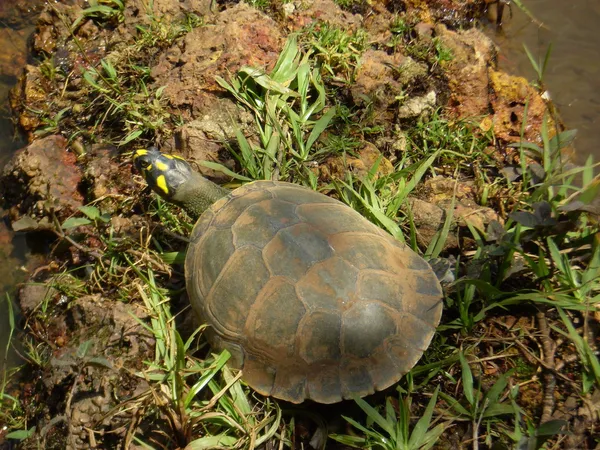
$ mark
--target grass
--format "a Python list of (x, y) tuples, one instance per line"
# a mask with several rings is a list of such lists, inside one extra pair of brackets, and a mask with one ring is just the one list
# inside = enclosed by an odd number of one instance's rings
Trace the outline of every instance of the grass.
[[(574, 131), (549, 130), (545, 120), (537, 144), (522, 141), (507, 149), (473, 120), (451, 120), (440, 111), (402, 131), (408, 145), (394, 155), (385, 152), (363, 177), (350, 172), (324, 183), (315, 169), (332, 157), (354, 156), (365, 141), (392, 134), (392, 124), (374, 124), (371, 111), (357, 111), (336, 93), (351, 81), (361, 54), (368, 46), (365, 35), (319, 23), (289, 38), (271, 72), (245, 66), (229, 78), (217, 79), (226, 94), (252, 115), (255, 131), (246, 135), (238, 129), (236, 142), (226, 143), (237, 164), (234, 170), (213, 162), (201, 163), (230, 175), (236, 184), (258, 179), (281, 179), (301, 183), (333, 195), (429, 259), (441, 259), (450, 273), (443, 321), (422, 360), (391, 390), (319, 415), (311, 404), (290, 410), (278, 401), (255, 394), (227, 365), (228, 353), (211, 354), (200, 327), (190, 332), (180, 321), (189, 312), (180, 305), (183, 254), (191, 226), (184, 214), (157, 198), (124, 199), (116, 211), (146, 210), (150, 218), (131, 235), (117, 234), (101, 202), (81, 208), (73, 217), (55, 223), (54, 232), (84, 263), (71, 262), (53, 282), (62, 299), (48, 298), (29, 318), (28, 331), (43, 330), (49, 319), (88, 294), (142, 308), (148, 319), (133, 319), (153, 340), (153, 355), (127, 374), (143, 385), (136, 395), (114, 401), (102, 421), (121, 420), (120, 446), (136, 444), (146, 448), (304, 448), (320, 432), (320, 448), (341, 444), (357, 448), (429, 449), (439, 442), (476, 449), (494, 445), (504, 448), (557, 448), (565, 438), (569, 420), (553, 419), (556, 398), (583, 406), (600, 387), (600, 363), (589, 333), (600, 297), (600, 247), (597, 224), (589, 214), (600, 187), (591, 158), (583, 167), (571, 168), (563, 158), (563, 150), (573, 141)], [(73, 124), (64, 112), (42, 112), (44, 133), (70, 129), (77, 135), (109, 128), (108, 138), (124, 146), (154, 138), (173, 118), (161, 102), (161, 92), (147, 89), (148, 69), (137, 60), (113, 54), (83, 75), (91, 100), (83, 108), (98, 113), (93, 124)], [(501, 218), (484, 228), (455, 227), (454, 210), (461, 200), (453, 192), (442, 223), (428, 246), (419, 248), (413, 214), (407, 200), (420, 194), (426, 180), (438, 174), (471, 181), (480, 206), (493, 205)], [(140, 31), (132, 47), (139, 53), (164, 46), (201, 22), (192, 17), (174, 27), (157, 18)], [(0, 416), (14, 439), (26, 439), (32, 432), (31, 416), (5, 379), (1, 392)], [(416, 57), (438, 66), (452, 56), (433, 41), (426, 49), (418, 46), (406, 21), (392, 23), (393, 47), (404, 46)], [(92, 365), (115, 371), (108, 361), (97, 358), (84, 338), (69, 363), (77, 376), (64, 382), (71, 397), (80, 392), (80, 381)], [(93, 4), (83, 15), (108, 26), (119, 21), (119, 1)], [(31, 342), (26, 349), (30, 367), (47, 367), (50, 352)], [(519, 165), (501, 168), (488, 152), (499, 149), (516, 152)], [(384, 175), (378, 170), (385, 157), (396, 156), (393, 172)], [(100, 422), (92, 433), (101, 444), (109, 433)], [(458, 236), (462, 246), (448, 251), (445, 246), (451, 233)], [(327, 426), (340, 418), (348, 426), (329, 433)], [(537, 67), (540, 88), (547, 59)], [(47, 77), (65, 76), (47, 66)], [(526, 400), (541, 392), (534, 404)], [(65, 414), (70, 414), (68, 405), (60, 404)]]
[(347, 84), (352, 82), (362, 53), (368, 48), (368, 34), (360, 28), (354, 31), (344, 29), (339, 26), (333, 25), (326, 22), (315, 22), (301, 31), (303, 45), (307, 52), (314, 53), (314, 59), (324, 75), (331, 81)]
[[(248, 67), (241, 68), (237, 76), (229, 82), (218, 76), (217, 82), (236, 98), (245, 107), (253, 114), (258, 133), (258, 144), (253, 144), (237, 129), (237, 137), (238, 151), (232, 150), (245, 175), (241, 180), (272, 179), (290, 180), (299, 179), (312, 186), (316, 186), (316, 178), (307, 166), (314, 156), (313, 147), (330, 122), (335, 112), (334, 108), (325, 111), (325, 91), (319, 70), (312, 67), (308, 59), (311, 53), (303, 53), (298, 46), (296, 36), (292, 35), (287, 41), (273, 70), (270, 74)], [(223, 170), (225, 168), (213, 165), (212, 167)], [(226, 172), (236, 178), (241, 176)]]
[[(134, 141), (152, 142), (170, 135), (172, 129), (178, 124), (179, 118), (166, 110), (163, 94), (164, 86), (155, 86), (151, 84), (149, 64), (156, 53), (169, 47), (179, 38), (194, 28), (202, 25), (202, 19), (193, 14), (187, 14), (183, 20), (176, 22), (148, 14), (148, 25), (137, 25), (134, 39), (97, 62), (91, 60), (83, 49), (83, 45), (76, 36), (72, 34), (73, 41), (80, 50), (84, 64), (75, 70), (57, 66), (52, 58), (45, 59), (40, 66), (41, 73), (56, 89), (50, 93), (45, 109), (31, 112), (39, 117), (43, 125), (34, 133), (38, 136), (62, 133), (69, 136), (71, 142), (78, 139), (94, 142), (99, 135), (104, 141), (123, 147)], [(123, 21), (124, 4), (119, 0), (98, 0), (91, 3), (70, 26), (73, 33), (87, 20), (92, 19), (107, 27), (112, 27)], [(75, 108), (60, 108), (64, 103), (64, 96), (67, 91), (77, 92), (78, 101)], [(55, 8), (60, 19), (67, 24), (67, 19)]]
[(397, 16), (390, 24), (391, 37), (385, 45), (393, 51), (399, 49), (409, 56), (418, 61), (423, 61), (428, 63), (432, 69), (436, 67), (452, 60), (453, 56), (451, 50), (445, 47), (438, 37), (434, 37), (428, 40), (418, 39), (417, 34), (414, 30), (415, 24), (407, 20), (401, 16)]

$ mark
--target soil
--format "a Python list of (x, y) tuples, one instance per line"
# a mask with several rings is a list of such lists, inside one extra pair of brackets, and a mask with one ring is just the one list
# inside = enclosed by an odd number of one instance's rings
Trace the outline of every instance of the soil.
[[(166, 121), (151, 139), (143, 135), (139, 144), (151, 143), (194, 160), (216, 161), (234, 170), (235, 162), (222, 143), (234, 140), (236, 127), (252, 138), (252, 117), (239, 108), (214, 79), (217, 75), (226, 79), (244, 65), (272, 69), (288, 33), (319, 20), (354, 29), (364, 27), (374, 48), (363, 53), (353, 83), (340, 91), (357, 108), (371, 98), (376, 123), (384, 124), (385, 134), (373, 140), (364, 139), (352, 158), (326, 158), (314, 170), (323, 184), (349, 170), (360, 177), (378, 163), (378, 175), (387, 175), (402, 154), (402, 127), (428, 116), (438, 107), (455, 120), (477, 117), (483, 131), (493, 129), (500, 151), (494, 153), (500, 167), (518, 160), (505, 146), (520, 139), (520, 124), (528, 104), (527, 140), (538, 141), (547, 104), (526, 80), (497, 70), (495, 44), (474, 26), (488, 2), (482, 0), (396, 1), (359, 2), (344, 11), (331, 0), (295, 2), (264, 12), (242, 3), (181, 0), (154, 0), (154, 15), (174, 23), (192, 15), (202, 18), (203, 25), (192, 29), (169, 45), (146, 48), (134, 57), (150, 66), (151, 90), (164, 85), (161, 103), (169, 117), (178, 117), (177, 122)], [(39, 17), (31, 51), (38, 61), (50, 61), (60, 74), (50, 79), (43, 63), (25, 65), (19, 72), (19, 83), (10, 95), (13, 116), (30, 144), (17, 152), (4, 170), (0, 182), (4, 206), (15, 231), (47, 232), (87, 204), (102, 205), (102, 211), (111, 215), (116, 237), (124, 242), (159, 226), (145, 215), (148, 201), (130, 166), (131, 146), (113, 146), (115, 131), (107, 121), (88, 118), (95, 131), (71, 139), (69, 123), (84, 119), (83, 105), (91, 100), (83, 78), (85, 71), (98, 65), (100, 60), (123, 57), (137, 34), (137, 26), (149, 24), (145, 0), (126, 1), (121, 18), (110, 23), (85, 18), (74, 31), (65, 25), (81, 19), (84, 1), (47, 3)], [(66, 300), (64, 285), (57, 278), (62, 269), (73, 269), (81, 283), (93, 283), (84, 263), (98, 259), (99, 238), (91, 225), (76, 227), (69, 241), (59, 232), (48, 262), (21, 289), (19, 298), (28, 337), (49, 349), (49, 365), (30, 365), (12, 392), (23, 400), (29, 425), (36, 425), (35, 435), (22, 443), (20, 448), (90, 448), (93, 442), (103, 448), (118, 448), (127, 439), (126, 418), (111, 414), (112, 408), (147, 391), (147, 383), (132, 374), (153, 357), (154, 337), (138, 322), (149, 319), (136, 302), (126, 302), (108, 292), (96, 293), (92, 285)], [(483, 230), (493, 221), (504, 223), (506, 212), (479, 205), (480, 189), (470, 180), (457, 180), (442, 175), (428, 179), (409, 201), (415, 214), (419, 245), (426, 248), (450, 212), (454, 218), (445, 251), (457, 254), (467, 243), (460, 239), (470, 225)], [(427, 46), (434, 38), (452, 51), (453, 59), (436, 64), (407, 55), (402, 47), (384, 47), (391, 37), (390, 25), (399, 14), (415, 23), (412, 41)], [(520, 318), (499, 317), (481, 326), (480, 334), (505, 339), (513, 328), (506, 323)], [(541, 392), (533, 387), (521, 390), (522, 404), (537, 416), (542, 403)], [(559, 399), (562, 410), (555, 415), (590, 424), (568, 397)], [(48, 129), (48, 120), (66, 108), (66, 126)], [(230, 180), (222, 173), (202, 168), (205, 174), (222, 183)], [(503, 368), (490, 363), (481, 369), (488, 376)], [(466, 439), (458, 427), (448, 445)], [(0, 62), (0, 70), (12, 75), (13, 71)], [(149, 424), (139, 423), (139, 428), (150, 434)], [(397, 103), (400, 92), (408, 95), (401, 104)]]

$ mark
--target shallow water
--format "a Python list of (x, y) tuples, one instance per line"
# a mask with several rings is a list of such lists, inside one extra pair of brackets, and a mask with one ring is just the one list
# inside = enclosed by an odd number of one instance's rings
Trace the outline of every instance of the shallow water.
[[(14, 129), (11, 121), (8, 106), (8, 93), (10, 89), (16, 82), (16, 74), (26, 60), (26, 49), (27, 37), (34, 31), (32, 27), (17, 30), (0, 26), (0, 90), (0, 169), (1, 171), (14, 151), (24, 145), (23, 141), (14, 135)], [(0, 222), (0, 374), (4, 370), (6, 345), (9, 334), (8, 302), (13, 298), (17, 284), (25, 280), (27, 275), (26, 266), (32, 257), (24, 235), (16, 235), (10, 231), (6, 224)], [(16, 355), (11, 351), (7, 356), (6, 361), (9, 367), (15, 364)], [(0, 216), (5, 215), (0, 208)]]
[(575, 142), (577, 160), (582, 164), (591, 153), (596, 161), (600, 161), (600, 147), (598, 143), (600, 136), (600, 34), (597, 27), (600, 22), (600, 0), (522, 0), (534, 17), (545, 26), (541, 27), (535, 24), (516, 5), (512, 4), (512, 16), (506, 7), (504, 15), (505, 19), (502, 31), (498, 33), (489, 33), (500, 47), (499, 67), (510, 73), (521, 75), (532, 81), (536, 76), (523, 47), (524, 43), (535, 57), (544, 58), (549, 45), (553, 44), (544, 82), (552, 98), (559, 109), (562, 118), (568, 129), (578, 128), (578, 136)]
[[(547, 86), (568, 128), (576, 128), (580, 131), (576, 143), (578, 159), (582, 162), (592, 153), (596, 161), (600, 160), (600, 148), (597, 144), (600, 124), (600, 35), (595, 28), (600, 21), (600, 0), (523, 0), (537, 19), (544, 23), (545, 27), (537, 26), (515, 6), (512, 7), (512, 18), (507, 9), (502, 32), (497, 33), (492, 27), (488, 30), (501, 49), (500, 67), (510, 73), (521, 75), (531, 80), (536, 77), (522, 47), (525, 42), (534, 55), (543, 57), (549, 44), (553, 44), (553, 51), (545, 78)], [(16, 149), (22, 146), (22, 142), (14, 139), (12, 126), (7, 109), (7, 92), (16, 81), (14, 69), (25, 62), (26, 40), (33, 28), (14, 30), (0, 23), (0, 171)], [(5, 298), (14, 294), (16, 284), (24, 280), (27, 274), (26, 266), (31, 264), (33, 256), (25, 236), (14, 235), (0, 224), (0, 369), (1, 373), (8, 331), (8, 320)], [(14, 364), (14, 355), (9, 363)]]

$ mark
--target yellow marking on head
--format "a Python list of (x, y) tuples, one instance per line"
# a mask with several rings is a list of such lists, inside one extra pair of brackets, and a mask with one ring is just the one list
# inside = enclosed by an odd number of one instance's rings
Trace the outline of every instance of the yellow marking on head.
[(164, 172), (169, 169), (168, 165), (159, 161), (155, 161), (155, 163), (156, 167), (159, 171)]
[(169, 194), (169, 190), (166, 183), (166, 179), (165, 179), (164, 175), (159, 175), (156, 179), (156, 186), (160, 189), (166, 194), (168, 195)]
[(144, 170), (148, 172), (152, 170), (152, 164), (149, 164)]
[(164, 157), (169, 159), (173, 159), (173, 156), (169, 154), (163, 154)]
[(137, 150), (136, 151), (134, 157), (135, 158), (146, 155), (149, 152), (145, 149), (139, 149)]
[(184, 161), (186, 161), (183, 157), (176, 155), (172, 155), (173, 158), (178, 159)]

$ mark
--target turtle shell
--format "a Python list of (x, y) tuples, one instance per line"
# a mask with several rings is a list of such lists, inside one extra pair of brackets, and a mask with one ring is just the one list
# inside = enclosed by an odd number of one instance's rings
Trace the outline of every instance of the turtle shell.
[(334, 403), (355, 395), (362, 396), (387, 388), (413, 367), (429, 344), (442, 313), (442, 289), (429, 264), (410, 249), (339, 201), (299, 186), (282, 182), (258, 181), (243, 186), (217, 202), (201, 216), (194, 228), (186, 259), (186, 279), (190, 302), (202, 321), (210, 326), (209, 340), (214, 348), (231, 351), (233, 365), (243, 369), (243, 379), (258, 392), (295, 403), (310, 399), (320, 403)]

